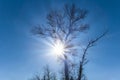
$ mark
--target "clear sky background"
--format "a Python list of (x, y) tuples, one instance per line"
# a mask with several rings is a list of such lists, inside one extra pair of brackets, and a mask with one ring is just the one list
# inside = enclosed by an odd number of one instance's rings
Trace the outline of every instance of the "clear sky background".
[(52, 66), (52, 68), (56, 68), (59, 67), (56, 62), (53, 56), (45, 55), (48, 51), (43, 49), (47, 47), (45, 46), (44, 45), (44, 41), (43, 41), (38, 38), (37, 38), (30, 33), (30, 31), (32, 27), (45, 22), (45, 15), (53, 8), (59, 8), (63, 7), (64, 3), (75, 3), (78, 7), (82, 7), (88, 9), (89, 11), (88, 17), (86, 21), (90, 24), (91, 28), (91, 30), (87, 33), (91, 35), (89, 36), (94, 36), (99, 34), (100, 33), (105, 29), (109, 29), (109, 34), (96, 45), (98, 46), (96, 46), (90, 50), (89, 59), (90, 61), (86, 66), (85, 72), (89, 80), (119, 80), (120, 78), (120, 42), (120, 11), (120, 1), (118, 0), (0, 0), (0, 80), (26, 80), (30, 78), (36, 74), (36, 73), (41, 71), (41, 69), (45, 64), (50, 63)]

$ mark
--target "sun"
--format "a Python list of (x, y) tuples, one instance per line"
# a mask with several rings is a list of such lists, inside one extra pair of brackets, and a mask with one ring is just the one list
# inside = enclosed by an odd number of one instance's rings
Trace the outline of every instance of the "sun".
[(57, 40), (53, 45), (52, 50), (53, 53), (59, 56), (64, 54), (65, 50), (65, 46), (64, 45), (61, 41)]

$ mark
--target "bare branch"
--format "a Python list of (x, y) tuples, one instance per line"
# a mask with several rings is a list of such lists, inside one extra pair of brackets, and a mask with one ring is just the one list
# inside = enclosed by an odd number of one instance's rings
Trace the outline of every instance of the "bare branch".
[(83, 52), (82, 59), (80, 62), (79, 68), (78, 79), (79, 80), (83, 79), (82, 78), (83, 71), (83, 67), (88, 61), (86, 57), (87, 52), (89, 48), (93, 46), (96, 42), (106, 35), (108, 31), (105, 31), (103, 34), (92, 40), (88, 42), (87, 46), (86, 47)]

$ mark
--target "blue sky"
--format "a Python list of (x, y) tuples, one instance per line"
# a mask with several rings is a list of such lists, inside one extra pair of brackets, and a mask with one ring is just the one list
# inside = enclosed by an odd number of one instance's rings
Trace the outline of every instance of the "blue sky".
[(45, 55), (42, 53), (46, 53), (47, 50), (41, 51), (47, 46), (44, 46), (44, 41), (39, 40), (39, 38), (37, 38), (30, 33), (31, 28), (36, 25), (43, 23), (44, 23), (46, 13), (53, 8), (59, 8), (66, 3), (74, 3), (78, 6), (80, 6), (89, 10), (87, 21), (90, 24), (92, 32), (88, 33), (89, 34), (94, 36), (100, 33), (105, 29), (109, 29), (109, 34), (103, 39), (93, 48), (88, 52), (90, 52), (89, 57), (90, 61), (87, 65), (85, 71), (87, 75), (89, 80), (119, 80), (120, 78), (119, 73), (120, 75), (120, 62), (119, 64), (120, 58), (120, 47), (119, 43), (120, 39), (119, 35), (120, 35), (120, 6), (120, 1), (118, 0), (0, 0), (0, 80), (26, 80), (30, 78), (35, 74), (40, 71), (44, 64), (45, 65), (50, 61), (53, 69), (56, 64), (59, 68), (59, 66), (53, 57), (54, 56)]

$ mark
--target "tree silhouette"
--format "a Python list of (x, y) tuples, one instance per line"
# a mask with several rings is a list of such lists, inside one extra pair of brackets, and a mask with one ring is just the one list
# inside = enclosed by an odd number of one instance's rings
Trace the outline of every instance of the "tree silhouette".
[[(71, 64), (68, 57), (69, 55), (74, 57), (78, 52), (76, 52), (77, 49), (73, 47), (80, 45), (76, 45), (76, 43), (79, 44), (76, 40), (79, 40), (80, 36), (80, 34), (89, 29), (89, 25), (83, 22), (85, 21), (82, 21), (86, 18), (88, 11), (86, 9), (82, 9), (75, 6), (75, 4), (69, 5), (66, 4), (63, 9), (64, 10), (53, 10), (49, 13), (48, 14), (46, 18), (47, 18), (47, 24), (43, 25), (40, 25), (33, 28), (32, 31), (33, 34), (38, 35), (42, 38), (46, 39), (50, 38), (51, 39), (56, 43), (58, 40), (65, 45), (65, 50), (63, 54), (63, 58), (59, 58), (63, 61), (64, 65), (64, 70), (63, 75), (64, 73), (64, 79), (62, 80), (84, 80), (86, 79), (84, 74), (83, 73), (83, 68), (84, 66), (87, 62), (88, 61), (86, 57), (87, 52), (90, 47), (94, 46), (95, 43), (107, 33), (105, 32), (101, 35), (94, 39), (89, 41), (88, 42), (87, 46), (83, 49), (83, 54), (81, 55), (82, 59), (79, 62), (79, 66), (78, 64), (79, 69), (77, 73), (76, 71), (77, 76), (75, 78), (73, 74), (72, 76), (71, 73), (72, 73), (70, 67), (76, 68), (72, 65), (74, 65), (74, 63)], [(49, 74), (48, 70), (46, 70), (47, 72), (48, 73), (44, 76), (47, 76), (47, 79), (44, 80), (51, 80)], [(52, 80), (56, 80), (55, 78)]]
[(76, 80), (82, 80), (83, 79), (84, 80), (85, 79), (85, 75), (83, 75), (83, 68), (84, 66), (88, 61), (86, 57), (87, 52), (89, 48), (93, 47), (97, 41), (106, 35), (108, 31), (105, 31), (103, 34), (94, 39), (90, 40), (86, 46), (83, 50), (83, 53), (82, 58), (80, 62), (79, 67), (78, 79)]

